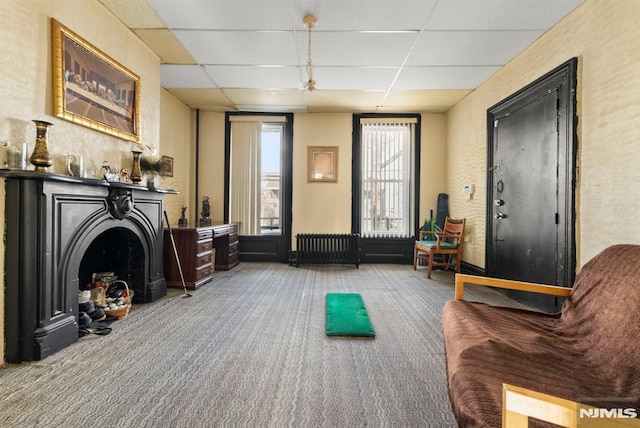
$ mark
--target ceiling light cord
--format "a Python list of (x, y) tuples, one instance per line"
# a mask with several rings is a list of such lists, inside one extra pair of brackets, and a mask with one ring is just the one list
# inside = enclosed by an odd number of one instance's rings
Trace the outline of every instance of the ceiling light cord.
[(311, 48), (312, 28), (316, 25), (317, 21), (316, 17), (312, 15), (308, 15), (303, 18), (303, 22), (308, 29), (308, 58), (306, 67), (307, 69), (308, 80), (305, 85), (305, 89), (309, 91), (315, 90), (316, 81), (313, 79), (313, 75), (311, 53)]

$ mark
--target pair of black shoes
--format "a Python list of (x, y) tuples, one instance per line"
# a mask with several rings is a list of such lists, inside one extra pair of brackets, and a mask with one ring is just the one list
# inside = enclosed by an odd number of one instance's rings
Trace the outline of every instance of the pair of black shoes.
[(94, 323), (94, 320), (85, 312), (79, 312), (78, 332), (80, 338), (86, 336), (90, 334), (105, 335), (109, 334), (113, 330), (108, 326), (108, 322), (100, 322)]
[(78, 325), (80, 329), (85, 329), (91, 324), (92, 320), (90, 316), (85, 312), (81, 311), (80, 313), (79, 311), (79, 316)]
[(91, 300), (87, 302), (79, 304), (79, 312), (80, 314), (84, 313), (89, 316), (92, 321), (101, 321), (106, 319), (106, 315), (103, 309), (95, 306), (94, 302)]

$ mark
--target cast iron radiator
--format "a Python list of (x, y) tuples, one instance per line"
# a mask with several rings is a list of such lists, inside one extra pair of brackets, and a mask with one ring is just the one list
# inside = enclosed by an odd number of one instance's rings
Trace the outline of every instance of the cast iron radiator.
[(351, 233), (353, 234), (296, 234), (296, 240), (297, 244), (296, 248), (296, 268), (301, 264), (355, 264), (359, 269), (360, 259), (360, 238), (359, 234)]

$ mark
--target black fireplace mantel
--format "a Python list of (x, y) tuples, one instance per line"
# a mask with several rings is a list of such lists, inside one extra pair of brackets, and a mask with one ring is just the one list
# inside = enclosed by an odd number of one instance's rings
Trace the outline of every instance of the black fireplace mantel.
[(42, 359), (78, 340), (78, 300), (80, 259), (95, 238), (107, 231), (117, 227), (139, 238), (145, 264), (143, 273), (135, 292), (135, 302), (151, 302), (167, 294), (162, 264), (164, 196), (178, 192), (170, 189), (149, 189), (144, 186), (125, 183), (110, 183), (103, 180), (85, 179), (44, 172), (17, 170), (0, 170), (0, 177), (5, 178), (5, 361), (12, 363)]

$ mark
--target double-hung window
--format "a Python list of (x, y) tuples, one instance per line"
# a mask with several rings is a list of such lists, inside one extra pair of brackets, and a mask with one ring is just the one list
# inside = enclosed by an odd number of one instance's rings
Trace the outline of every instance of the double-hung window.
[(355, 197), (358, 201), (356, 227), (362, 236), (381, 237), (407, 237), (413, 235), (416, 223), (416, 162), (417, 154), (416, 133), (417, 117), (413, 115), (404, 117), (392, 116), (356, 117), (359, 122), (359, 141), (355, 141), (359, 146), (354, 152), (356, 160), (359, 188), (354, 188)]

